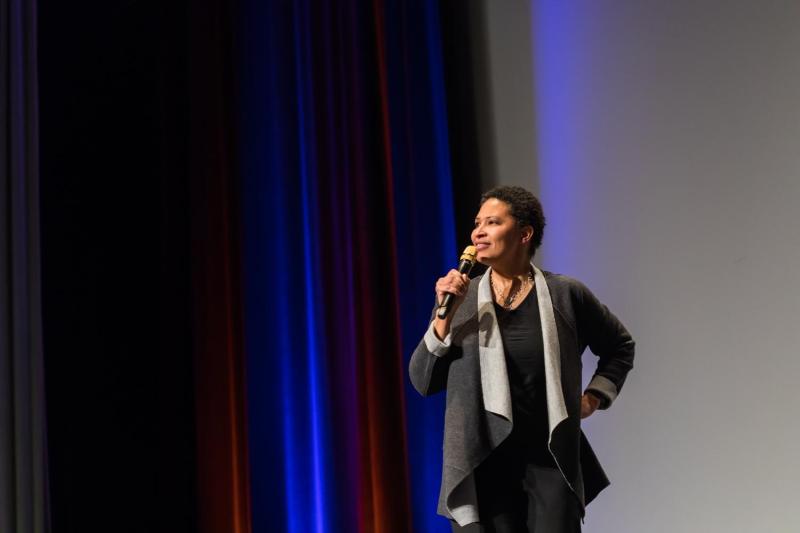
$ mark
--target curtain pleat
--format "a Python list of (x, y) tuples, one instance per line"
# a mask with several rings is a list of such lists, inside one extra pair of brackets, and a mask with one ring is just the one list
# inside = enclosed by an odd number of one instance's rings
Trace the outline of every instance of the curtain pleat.
[(1, 0), (0, 5), (0, 169), (3, 178), (0, 184), (0, 325), (0, 532), (37, 533), (49, 531), (44, 377), (42, 343), (39, 206), (36, 23), (36, 3), (32, 0)]

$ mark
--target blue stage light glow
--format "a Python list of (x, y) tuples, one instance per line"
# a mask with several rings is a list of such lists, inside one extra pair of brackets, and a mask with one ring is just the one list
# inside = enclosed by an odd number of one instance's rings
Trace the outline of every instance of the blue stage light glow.
[(320, 396), (325, 394), (320, 389), (325, 383), (324, 376), (320, 379), (320, 371), (324, 372), (324, 354), (317, 343), (323, 339), (317, 326), (317, 303), (321, 301), (315, 282), (319, 277), (319, 255), (314, 244), (321, 237), (315, 234), (319, 226), (315, 218), (317, 206), (314, 182), (317, 178), (315, 145), (314, 140), (316, 126), (313, 110), (307, 108), (313, 106), (313, 88), (311, 56), (309, 6), (304, 0), (294, 3), (294, 46), (298, 127), (297, 138), (299, 150), (300, 194), (303, 228), (302, 234), (305, 293), (305, 331), (307, 342), (308, 387), (309, 401), (311, 467), (313, 474), (311, 487), (313, 506), (313, 532), (322, 533), (325, 529), (326, 506), (325, 497), (325, 476), (322, 451), (326, 438), (322, 420), (326, 418), (324, 414), (324, 404), (320, 402)]
[(574, 262), (575, 249), (572, 245), (572, 237), (580, 225), (590, 223), (575, 216), (574, 202), (583, 172), (582, 159), (575, 136), (580, 127), (582, 111), (575, 104), (574, 91), (579, 90), (571, 80), (571, 71), (578, 56), (585, 51), (585, 44), (574, 30), (574, 21), (581, 13), (572, 3), (552, 0), (541, 0), (531, 4), (531, 31), (533, 51), (535, 90), (533, 97), (536, 105), (537, 156), (539, 163), (540, 196), (548, 219), (547, 234), (542, 247), (542, 256), (547, 262), (549, 268), (559, 272)]

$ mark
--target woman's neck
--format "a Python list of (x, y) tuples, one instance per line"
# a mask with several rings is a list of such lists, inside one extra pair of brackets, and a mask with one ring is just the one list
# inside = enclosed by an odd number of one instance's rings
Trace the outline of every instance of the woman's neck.
[(530, 272), (530, 260), (526, 257), (500, 264), (492, 265), (492, 270), (497, 279), (504, 281), (512, 282), (517, 279), (523, 278), (527, 278)]

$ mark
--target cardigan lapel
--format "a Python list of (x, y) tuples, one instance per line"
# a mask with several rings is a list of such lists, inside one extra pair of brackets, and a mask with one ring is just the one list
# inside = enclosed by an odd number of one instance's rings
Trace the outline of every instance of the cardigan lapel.
[(549, 434), (548, 445), (552, 440), (553, 430), (568, 417), (564, 397), (561, 379), (561, 354), (553, 307), (548, 285), (541, 270), (533, 264), (535, 284), (537, 288), (538, 304), (542, 329), (543, 340), (547, 406), (549, 425)]
[[(512, 405), (509, 383), (502, 338), (494, 308), (490, 284), (491, 268), (489, 268), (479, 283), (477, 299), (478, 313), (480, 375), (485, 410), (503, 417), (513, 424)], [(561, 357), (558, 336), (550, 293), (544, 276), (541, 270), (531, 263), (534, 273), (534, 279), (537, 290), (544, 348), (544, 360), (550, 441), (554, 430), (567, 416), (561, 380)]]
[(508, 376), (502, 339), (496, 315), (494, 309), (493, 298), (490, 284), (491, 266), (481, 279), (478, 289), (477, 302), (478, 307), (479, 353), (481, 383), (485, 410), (503, 417), (513, 424), (512, 407)]

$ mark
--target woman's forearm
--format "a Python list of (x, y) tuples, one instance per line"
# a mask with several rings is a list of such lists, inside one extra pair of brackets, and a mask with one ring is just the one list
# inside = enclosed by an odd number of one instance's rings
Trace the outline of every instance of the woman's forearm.
[(451, 324), (452, 318), (453, 313), (450, 313), (445, 319), (441, 319), (437, 317), (434, 320), (434, 331), (438, 339), (442, 342), (446, 338), (450, 331)]

